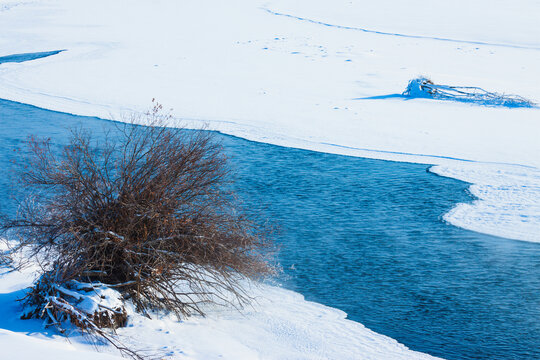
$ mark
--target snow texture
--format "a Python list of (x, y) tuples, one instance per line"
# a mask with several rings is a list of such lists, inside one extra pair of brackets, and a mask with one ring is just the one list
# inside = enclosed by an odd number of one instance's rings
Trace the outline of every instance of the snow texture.
[[(436, 359), (428, 355), (412, 351), (391, 338), (375, 333), (358, 323), (346, 319), (346, 314), (338, 310), (305, 300), (300, 294), (273, 286), (253, 284), (249, 291), (251, 295), (256, 297), (256, 302), (241, 313), (231, 308), (215, 307), (206, 309), (207, 317), (194, 316), (184, 321), (178, 322), (175, 317), (155, 313), (152, 320), (136, 314), (131, 307), (128, 327), (116, 330), (120, 341), (146, 353), (168, 359), (199, 359), (203, 360), (220, 359), (248, 360), (257, 359)], [(40, 320), (22, 320), (18, 318), (21, 312), (15, 299), (24, 295), (23, 289), (32, 283), (35, 269), (30, 268), (22, 272), (14, 272), (0, 276), (0, 344), (3, 354), (17, 355), (17, 359), (33, 359), (37, 357), (45, 359), (106, 359), (119, 358), (112, 346), (98, 345), (101, 354), (89, 353), (94, 348), (87, 339), (75, 333), (71, 334), (70, 343), (65, 342), (65, 338), (42, 328)]]

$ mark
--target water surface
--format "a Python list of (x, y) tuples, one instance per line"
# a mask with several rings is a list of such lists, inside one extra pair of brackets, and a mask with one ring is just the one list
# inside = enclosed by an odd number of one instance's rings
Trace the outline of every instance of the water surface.
[(24, 62), (38, 59), (58, 54), (66, 50), (56, 50), (52, 51), (40, 52), (29, 53), (13, 54), (0, 57), (0, 64), (5, 63), (20, 63)]
[[(261, 220), (269, 219), (281, 227), (277, 240), (282, 245), (279, 259), (284, 268), (283, 285), (301, 293), (307, 298), (345, 311), (352, 320), (358, 321), (373, 330), (396, 339), (413, 349), (449, 359), (540, 359), (540, 248), (538, 244), (501, 239), (456, 228), (442, 221), (441, 216), (457, 203), (471, 200), (465, 183), (437, 176), (426, 171), (429, 166), (340, 156), (255, 143), (233, 137), (218, 135), (237, 170), (236, 188), (251, 212)], [(11, 150), (21, 145), (28, 134), (50, 137), (56, 145), (65, 144), (69, 128), (81, 124), (99, 134), (114, 123), (95, 118), (79, 117), (45, 110), (0, 99), (0, 167), (5, 175), (12, 166), (9, 160), (16, 156)], [(3, 208), (14, 208), (8, 197), (7, 176), (0, 177), (0, 195)]]

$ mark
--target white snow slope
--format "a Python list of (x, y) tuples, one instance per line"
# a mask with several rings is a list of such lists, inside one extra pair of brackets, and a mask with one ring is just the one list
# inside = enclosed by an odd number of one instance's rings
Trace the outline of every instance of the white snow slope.
[[(347, 320), (344, 312), (305, 300), (300, 294), (277, 287), (259, 284), (247, 289), (256, 300), (253, 305), (241, 312), (231, 308), (207, 308), (208, 318), (194, 316), (181, 322), (170, 316), (158, 316), (151, 320), (132, 311), (128, 326), (118, 330), (118, 338), (121, 342), (154, 358), (167, 359), (206, 360), (219, 359), (242, 360), (271, 359), (281, 360), (322, 359), (350, 360), (367, 359), (415, 359), (435, 360), (431, 356), (410, 350), (392, 339), (369, 330), (359, 323)], [(44, 330), (39, 320), (19, 320), (20, 310), (15, 300), (23, 296), (23, 289), (33, 284), (33, 268), (24, 271), (0, 275), (0, 359), (19, 359), (23, 360), (44, 359), (61, 359), (94, 360), (119, 359), (119, 354), (112, 346), (98, 345), (100, 353), (95, 353), (90, 342), (76, 333), (71, 334), (70, 343), (50, 329)]]
[[(120, 119), (122, 115), (148, 109), (152, 97), (172, 109), (176, 119), (193, 128), (206, 124), (209, 129), (267, 143), (356, 156), (433, 164), (432, 172), (471, 182), (471, 192), (479, 198), (471, 204), (460, 204), (444, 217), (456, 226), (514, 239), (540, 242), (540, 108), (506, 109), (427, 99), (409, 100), (394, 96), (402, 92), (409, 80), (423, 74), (442, 84), (482, 87), (487, 90), (520, 95), (540, 103), (540, 2), (536, 0), (410, 1), (279, 0), (125, 1), (33, 0), (26, 1), (0, 0), (0, 55), (66, 49), (58, 55), (23, 63), (0, 64), (0, 98), (32, 104), (40, 107), (77, 114)], [(283, 352), (291, 357), (325, 358), (325, 350), (344, 360), (351, 336), (332, 343), (333, 348), (324, 349), (328, 333), (314, 334), (315, 326), (298, 327), (305, 310), (309, 319), (324, 319), (331, 331), (368, 331), (343, 319), (343, 313), (303, 301), (298, 295), (279, 289), (265, 289), (271, 298), (287, 302), (269, 310), (281, 309), (283, 322), (274, 323), (270, 314), (251, 313), (244, 324), (257, 324), (270, 331), (257, 340), (242, 328), (232, 334), (243, 350), (266, 349), (265, 344), (285, 344)], [(359, 334), (357, 357), (381, 358), (380, 351), (396, 351), (404, 357), (422, 356), (368, 332)], [(200, 320), (223, 335), (228, 325), (226, 320)], [(300, 350), (292, 339), (306, 331)], [(261, 350), (261, 359), (274, 356)]]

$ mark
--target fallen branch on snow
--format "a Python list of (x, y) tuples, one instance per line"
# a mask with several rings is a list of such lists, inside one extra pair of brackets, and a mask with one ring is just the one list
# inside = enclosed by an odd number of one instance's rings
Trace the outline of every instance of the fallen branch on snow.
[(448, 100), (473, 103), (488, 106), (499, 106), (515, 108), (516, 107), (534, 107), (536, 103), (517, 95), (511, 95), (501, 94), (494, 92), (490, 92), (478, 87), (466, 87), (434, 84), (429, 78), (421, 77), (410, 81), (406, 89), (402, 94), (407, 97), (416, 98), (431, 98), (441, 100)]

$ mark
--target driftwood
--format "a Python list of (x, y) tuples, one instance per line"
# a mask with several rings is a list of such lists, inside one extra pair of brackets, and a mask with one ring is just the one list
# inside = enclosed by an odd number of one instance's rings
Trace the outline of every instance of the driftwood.
[(442, 100), (450, 100), (464, 102), (468, 102), (488, 106), (521, 107), (532, 107), (536, 105), (533, 102), (520, 96), (514, 95), (501, 94), (493, 92), (489, 92), (479, 87), (470, 87), (443, 85), (435, 84), (429, 79), (421, 77), (416, 79), (411, 80), (402, 95), (413, 98), (430, 98)]

